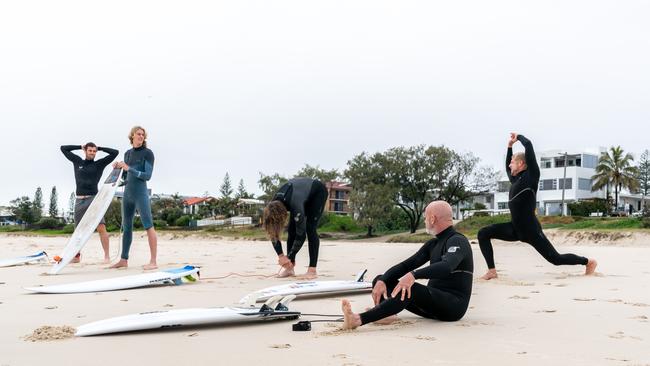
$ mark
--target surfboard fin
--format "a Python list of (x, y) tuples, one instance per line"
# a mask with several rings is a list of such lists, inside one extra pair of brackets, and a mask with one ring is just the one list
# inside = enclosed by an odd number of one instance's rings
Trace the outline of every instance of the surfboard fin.
[(282, 299), (282, 296), (278, 295), (276, 295), (267, 300), (261, 308), (260, 307), (260, 312), (273, 312), (275, 307), (279, 304)]
[(282, 299), (275, 308), (276, 311), (288, 311), (288, 304), (296, 298), (296, 295), (289, 295), (282, 298)]
[(364, 282), (364, 277), (367, 272), (367, 269), (361, 270), (363, 271), (358, 272), (355, 280), (357, 281), (355, 282)]
[(188, 276), (184, 276), (183, 278), (190, 282), (196, 282), (197, 280), (191, 275), (186, 275)]
[(175, 278), (177, 279), (173, 279), (173, 283), (176, 285), (182, 285), (183, 283), (182, 279), (180, 278)]

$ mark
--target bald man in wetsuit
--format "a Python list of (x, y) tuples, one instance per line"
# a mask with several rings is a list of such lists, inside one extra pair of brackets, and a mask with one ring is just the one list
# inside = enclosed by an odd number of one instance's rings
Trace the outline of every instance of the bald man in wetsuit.
[[(540, 177), (540, 171), (531, 141), (522, 135), (511, 133), (506, 158), (506, 171), (511, 185), (508, 206), (511, 213), (511, 222), (491, 225), (481, 229), (478, 233), (478, 239), (481, 251), (486, 261), (488, 268), (487, 272), (481, 279), (488, 280), (497, 278), (491, 239), (497, 239), (507, 241), (521, 241), (530, 244), (549, 262), (555, 265), (585, 265), (585, 275), (594, 274), (597, 264), (595, 260), (573, 254), (559, 254), (544, 234), (535, 214), (536, 202), (536, 194), (538, 189)], [(525, 153), (518, 153), (513, 155), (512, 147), (517, 141), (521, 142), (525, 149)]]
[[(444, 321), (456, 321), (462, 318), (467, 310), (471, 295), (473, 276), (473, 259), (471, 247), (467, 239), (453, 228), (451, 205), (443, 201), (434, 201), (428, 205), (425, 211), (425, 223), (427, 232), (437, 236), (424, 244), (413, 256), (394, 266), (373, 281), (372, 297), (375, 307), (359, 314), (353, 312), (349, 300), (342, 300), (342, 308), (344, 315), (344, 329), (352, 329), (373, 322), (388, 324), (397, 319), (396, 314), (405, 310), (426, 318)], [(417, 283), (415, 279), (429, 279), (427, 285)]]

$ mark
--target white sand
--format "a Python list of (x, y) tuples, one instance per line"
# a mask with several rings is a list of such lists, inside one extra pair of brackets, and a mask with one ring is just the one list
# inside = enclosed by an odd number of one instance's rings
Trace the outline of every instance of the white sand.
[[(387, 326), (366, 326), (354, 331), (339, 331), (334, 323), (314, 323), (312, 332), (291, 332), (291, 321), (240, 326), (188, 328), (163, 331), (33, 342), (24, 339), (41, 326), (76, 326), (105, 318), (153, 310), (231, 305), (249, 292), (291, 280), (232, 277), (221, 280), (205, 280), (188, 285), (93, 294), (45, 295), (28, 294), (22, 287), (90, 280), (141, 273), (140, 266), (148, 260), (147, 239), (137, 232), (131, 255), (131, 267), (127, 270), (106, 270), (98, 263), (101, 259), (99, 239), (95, 236), (83, 251), (83, 263), (68, 266), (59, 276), (43, 276), (50, 265), (33, 265), (0, 269), (0, 365), (137, 365), (224, 365), (257, 364), (380, 365), (387, 364), (442, 365), (650, 365), (650, 242), (646, 235), (608, 245), (577, 240), (574, 247), (566, 237), (558, 246), (558, 250), (594, 257), (599, 261), (598, 276), (584, 277), (582, 266), (555, 267), (547, 263), (527, 244), (499, 244), (494, 247), (501, 278), (490, 282), (476, 281), (470, 309), (462, 321), (446, 323), (419, 318), (409, 313), (402, 313), (400, 323)], [(191, 264), (202, 266), (202, 277), (214, 277), (234, 272), (269, 274), (276, 270), (274, 253), (269, 243), (194, 238), (176, 239), (167, 236), (159, 241), (159, 263), (162, 268)], [(368, 267), (370, 279), (417, 250), (417, 244), (352, 243), (323, 241), (319, 268), (322, 279), (351, 279), (358, 270)], [(0, 259), (31, 254), (43, 249), (51, 255), (58, 254), (66, 243), (66, 238), (25, 237), (0, 235)], [(340, 298), (295, 300), (291, 309), (304, 312), (340, 313)], [(370, 295), (348, 296), (356, 312), (371, 304)], [(475, 257), (475, 278), (483, 274), (486, 268), (477, 245), (472, 245)], [(306, 243), (298, 258), (300, 270), (307, 260)], [(111, 239), (112, 252), (116, 252), (117, 238)]]

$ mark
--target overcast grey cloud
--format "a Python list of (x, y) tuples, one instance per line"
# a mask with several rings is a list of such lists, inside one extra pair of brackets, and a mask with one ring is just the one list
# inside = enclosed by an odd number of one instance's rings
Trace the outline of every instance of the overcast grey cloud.
[(539, 149), (620, 145), (636, 155), (650, 146), (646, 127), (650, 111), (650, 42), (649, 3), (645, 1), (332, 1), (265, 1), (146, 2), (136, 1), (59, 1), (3, 2), (0, 6), (0, 146), (3, 164), (0, 206), (21, 195), (32, 196), (38, 185), (44, 189), (46, 201), (52, 186), (57, 185), (62, 208), (74, 186), (72, 166), (59, 151), (59, 145), (92, 141), (124, 151), (129, 148), (126, 135), (133, 124), (145, 125), (157, 161), (150, 186), (156, 193), (215, 194), (226, 171), (236, 183), (242, 177), (250, 191), (257, 191), (258, 172), (291, 174), (306, 164), (343, 169), (348, 159), (363, 151), (380, 151), (397, 145), (444, 144), (459, 151), (470, 151), (482, 158), (482, 162), (501, 169), (508, 131), (515, 130), (528, 135)]

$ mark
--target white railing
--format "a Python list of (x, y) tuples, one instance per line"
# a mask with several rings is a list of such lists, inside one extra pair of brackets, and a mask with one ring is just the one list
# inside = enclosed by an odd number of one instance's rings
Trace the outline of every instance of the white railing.
[(233, 218), (217, 220), (211, 219), (207, 219), (197, 220), (196, 223), (197, 227), (208, 226), (241, 226), (252, 225), (252, 217), (231, 217)]

